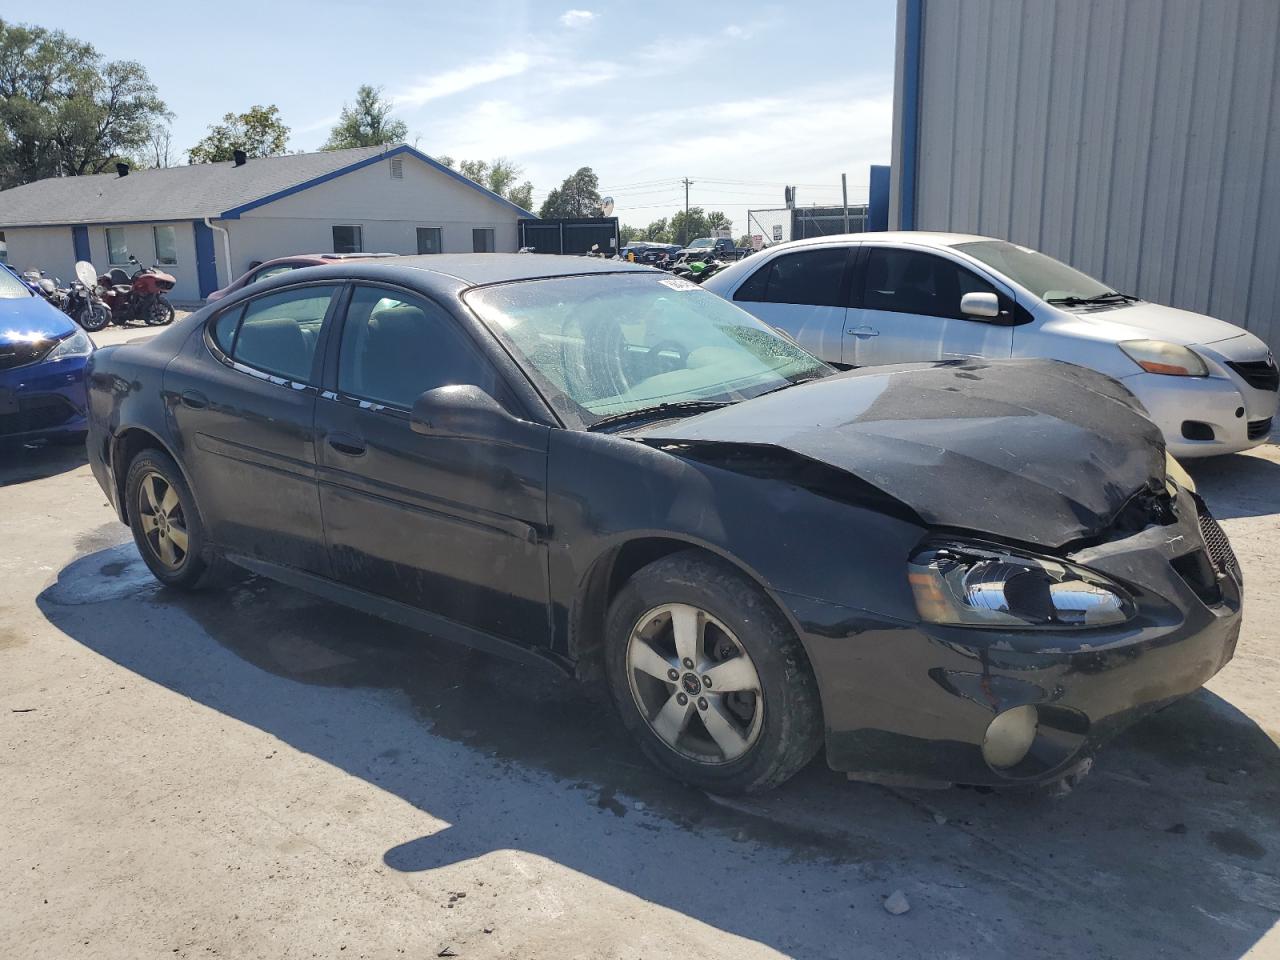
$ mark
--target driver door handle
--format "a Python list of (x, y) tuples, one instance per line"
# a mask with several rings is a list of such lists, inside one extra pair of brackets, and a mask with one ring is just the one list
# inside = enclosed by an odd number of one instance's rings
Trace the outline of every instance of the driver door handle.
[(205, 409), (208, 405), (208, 401), (204, 394), (196, 391), (183, 391), (180, 396), (180, 400), (184, 406), (194, 409)]
[(855, 328), (851, 328), (845, 332), (849, 335), (863, 337), (879, 336), (879, 331), (867, 325), (863, 325)]
[(336, 451), (345, 455), (355, 457), (365, 455), (367, 447), (364, 440), (349, 434), (341, 433), (334, 433), (327, 437), (327, 444)]

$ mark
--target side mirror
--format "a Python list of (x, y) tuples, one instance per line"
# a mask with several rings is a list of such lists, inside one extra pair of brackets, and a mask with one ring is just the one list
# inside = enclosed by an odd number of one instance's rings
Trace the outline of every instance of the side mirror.
[(516, 440), (523, 429), (533, 426), (514, 417), (480, 386), (468, 384), (439, 387), (423, 393), (414, 404), (411, 415), (411, 427), (414, 432), (427, 436), (492, 440)]
[(981, 292), (972, 292), (963, 294), (960, 305), (961, 313), (967, 316), (986, 318), (997, 318), (1000, 314), (999, 301), (996, 294)]

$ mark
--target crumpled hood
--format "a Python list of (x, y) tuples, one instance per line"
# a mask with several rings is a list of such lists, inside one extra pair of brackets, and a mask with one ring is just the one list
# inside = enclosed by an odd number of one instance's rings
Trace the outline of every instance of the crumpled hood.
[(703, 444), (778, 448), (856, 476), (910, 508), (929, 525), (951, 527), (1051, 547), (1104, 533), (1136, 492), (1165, 478), (1164, 442), (1158, 428), (1142, 414), (1134, 398), (1114, 380), (1084, 368), (1052, 360), (974, 361), (956, 364), (883, 366), (855, 370), (690, 418), (658, 424), (628, 435), (647, 444), (694, 451)]
[(1116, 308), (1093, 312), (1086, 311), (1073, 314), (1073, 318), (1087, 320), (1092, 324), (1113, 325), (1119, 328), (1115, 333), (1117, 339), (1150, 339), (1163, 340), (1187, 346), (1214, 343), (1241, 335), (1246, 332), (1243, 328), (1209, 316), (1149, 302), (1139, 302)]

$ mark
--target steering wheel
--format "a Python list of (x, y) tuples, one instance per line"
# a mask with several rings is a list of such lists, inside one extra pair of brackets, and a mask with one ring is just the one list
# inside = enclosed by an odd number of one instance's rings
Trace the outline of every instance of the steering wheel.
[[(663, 340), (649, 348), (648, 353), (649, 365), (651, 369), (650, 375), (655, 375), (672, 372), (687, 367), (688, 352), (682, 343), (672, 340)], [(675, 354), (674, 358), (663, 354)]]

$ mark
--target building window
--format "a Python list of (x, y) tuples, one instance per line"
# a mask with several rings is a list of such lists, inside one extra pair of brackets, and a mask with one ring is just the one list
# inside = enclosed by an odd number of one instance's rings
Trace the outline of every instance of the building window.
[(442, 253), (442, 228), (436, 227), (418, 227), (417, 232), (417, 254), (437, 254)]
[(358, 253), (363, 252), (362, 239), (362, 228), (358, 225), (336, 225), (332, 227), (333, 253)]
[(156, 258), (156, 263), (163, 265), (177, 265), (175, 228), (171, 225), (153, 226), (153, 234)]
[(475, 228), (473, 231), (473, 248), (474, 252), (495, 252), (494, 230), (491, 228)]
[(108, 252), (108, 260), (110, 265), (127, 265), (129, 261), (129, 253), (126, 241), (124, 228), (106, 228), (105, 233)]

